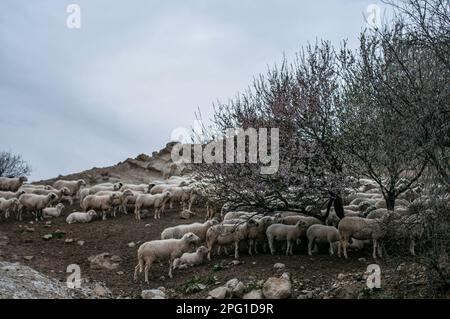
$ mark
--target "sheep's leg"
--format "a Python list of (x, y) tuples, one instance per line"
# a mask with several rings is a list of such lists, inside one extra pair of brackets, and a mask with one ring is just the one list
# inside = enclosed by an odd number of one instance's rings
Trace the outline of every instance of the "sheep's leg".
[[(225, 255), (228, 256), (229, 255), (228, 248), (226, 246), (222, 246), (224, 250), (225, 251)], [(221, 246), (219, 246), (219, 250), (220, 252), (220, 248)]]
[(287, 240), (286, 243), (287, 244), (286, 247), (286, 253), (285, 253), (288, 257), (289, 253), (290, 247), (291, 244), (289, 240)]
[(345, 236), (343, 236), (342, 239), (342, 246), (345, 259), (347, 259), (348, 258), (347, 251), (348, 238)]
[(173, 263), (171, 258), (169, 261), (169, 272), (168, 274), (170, 278), (174, 278), (173, 277), (172, 273)]
[(157, 210), (155, 207), (154, 217), (155, 221), (158, 217), (157, 214)]
[(376, 259), (377, 257), (377, 253), (376, 255), (377, 249), (377, 242), (374, 238), (373, 243), (373, 258)]
[(333, 244), (333, 243), (331, 240), (329, 243), (329, 251), (331, 256), (334, 255)]
[(409, 248), (411, 255), (415, 256), (415, 241), (413, 238), (410, 243), (410, 248)]
[(269, 237), (271, 238), (268, 238), (269, 248), (272, 256), (273, 254), (274, 256), (275, 251), (274, 247), (273, 238)]
[(252, 254), (252, 247), (254, 244), (254, 240), (252, 239), (250, 239), (248, 244), (249, 248), (248, 246), (248, 252), (251, 257)]
[(150, 264), (146, 262), (145, 265), (144, 269), (145, 275), (145, 283), (147, 283), (148, 285), (149, 281), (148, 276), (149, 272)]
[(239, 241), (235, 241), (234, 246), (235, 244), (235, 259), (238, 259), (239, 257)]
[(106, 220), (107, 219), (106, 215), (106, 211), (102, 211), (102, 220)]
[(134, 211), (135, 217), (135, 219), (139, 221), (140, 219), (140, 210), (136, 204), (135, 209), (135, 213)]
[(314, 239), (310, 239), (312, 240), (309, 240), (308, 247), (308, 253), (311, 257), (312, 253), (312, 246), (314, 242)]
[(377, 247), (378, 255), (381, 259), (382, 257), (382, 247), (383, 249), (382, 245), (380, 245), (377, 241)]
[(140, 268), (140, 264), (138, 263), (135, 268), (134, 275), (134, 281), (136, 282), (138, 278), (138, 272)]

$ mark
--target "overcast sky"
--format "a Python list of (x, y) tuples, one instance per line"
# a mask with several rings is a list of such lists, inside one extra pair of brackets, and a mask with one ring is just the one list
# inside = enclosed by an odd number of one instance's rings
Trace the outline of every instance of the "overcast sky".
[[(130, 157), (160, 149), (169, 141), (171, 133), (176, 127), (190, 127), (195, 119), (194, 113), (198, 107), (206, 118), (211, 114), (211, 104), (217, 100), (225, 101), (248, 86), (254, 76), (282, 60), (284, 53), (289, 59), (306, 43), (323, 38), (337, 44), (343, 39), (348, 39), (350, 46), (356, 46), (358, 33), (366, 24), (364, 16), (368, 5), (378, 1), (348, 0), (327, 0), (315, 1), (293, 0), (213, 0), (165, 1), (133, 0), (128, 1), (90, 0), (83, 1), (27, 0), (2, 0), (0, 6), (0, 150), (9, 150), (23, 155), (33, 166), (32, 180), (54, 177), (91, 168), (111, 165)], [(66, 25), (68, 14), (65, 9), (73, 2), (81, 7), (81, 29), (69, 29)]]

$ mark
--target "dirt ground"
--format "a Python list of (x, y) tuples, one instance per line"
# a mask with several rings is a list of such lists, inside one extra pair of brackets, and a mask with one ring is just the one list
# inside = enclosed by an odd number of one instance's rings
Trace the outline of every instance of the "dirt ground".
[[(213, 260), (195, 268), (175, 271), (173, 280), (167, 277), (167, 264), (155, 264), (150, 271), (150, 285), (145, 285), (142, 275), (137, 283), (133, 282), (133, 272), (137, 261), (136, 254), (140, 243), (160, 238), (160, 234), (164, 228), (178, 224), (204, 220), (203, 209), (195, 208), (199, 212), (196, 217), (190, 220), (180, 220), (177, 215), (178, 209), (167, 210), (159, 221), (148, 216), (139, 222), (135, 221), (132, 215), (123, 215), (103, 221), (97, 219), (91, 223), (67, 225), (65, 221), (65, 215), (80, 208), (75, 206), (66, 208), (63, 216), (51, 220), (51, 225), (47, 225), (43, 222), (33, 222), (29, 219), (21, 223), (13, 219), (0, 221), (0, 231), (7, 235), (9, 242), (6, 246), (0, 247), (0, 259), (25, 264), (49, 276), (65, 282), (67, 277), (66, 269), (69, 264), (80, 264), (82, 278), (103, 282), (113, 293), (114, 297), (122, 297), (139, 298), (141, 290), (164, 286), (171, 298), (206, 298), (210, 290), (223, 284), (230, 279), (237, 278), (245, 283), (250, 288), (257, 286), (257, 282), (282, 273), (273, 268), (275, 263), (282, 263), (286, 265), (285, 271), (289, 272), (293, 281), (293, 297), (306, 290), (321, 290), (332, 288), (339, 274), (343, 274), (352, 280), (344, 292), (339, 292), (338, 297), (361, 297), (361, 291), (365, 291), (365, 280), (363, 276), (368, 264), (373, 263), (370, 257), (370, 251), (351, 252), (348, 261), (328, 255), (326, 248), (319, 254), (311, 256), (306, 255), (306, 247), (298, 247), (294, 256), (260, 254), (256, 256), (250, 256), (242, 249), (241, 258), (242, 264), (232, 265), (233, 256), (213, 256)], [(95, 270), (90, 268), (89, 256), (101, 254), (105, 252), (120, 256), (122, 260), (116, 270)], [(384, 274), (392, 273), (401, 261), (384, 259), (378, 262)], [(65, 232), (62, 237), (44, 241), (43, 236), (58, 230)], [(195, 289), (189, 291), (189, 286), (199, 282), (206, 286), (203, 290)], [(385, 292), (380, 296), (398, 297), (397, 293)], [(137, 247), (127, 247), (129, 242), (135, 242)], [(80, 240), (85, 242), (82, 247), (76, 243)], [(73, 239), (73, 243), (66, 243), (65, 239)], [(30, 261), (23, 256), (34, 256)], [(25, 231), (26, 226), (35, 231)], [(393, 277), (387, 274), (386, 278)]]

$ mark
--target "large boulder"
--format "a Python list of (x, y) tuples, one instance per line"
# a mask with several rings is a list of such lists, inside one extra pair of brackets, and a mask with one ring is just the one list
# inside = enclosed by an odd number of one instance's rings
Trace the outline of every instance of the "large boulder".
[(283, 273), (281, 277), (271, 277), (267, 279), (263, 286), (263, 290), (262, 291), (265, 298), (270, 299), (285, 299), (290, 297), (292, 292), (292, 288), (289, 273)]

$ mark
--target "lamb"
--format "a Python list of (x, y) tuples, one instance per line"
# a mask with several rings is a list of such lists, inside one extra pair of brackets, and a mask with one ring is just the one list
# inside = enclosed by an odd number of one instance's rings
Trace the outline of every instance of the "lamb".
[(85, 212), (89, 210), (101, 211), (102, 213), (102, 219), (106, 221), (106, 212), (112, 210), (114, 206), (114, 201), (119, 198), (118, 197), (115, 193), (108, 195), (96, 196), (98, 195), (89, 195), (85, 197), (82, 203), (82, 207)]
[(270, 251), (273, 256), (275, 252), (274, 245), (274, 240), (281, 241), (286, 241), (287, 245), (286, 250), (286, 255), (292, 255), (292, 251), (294, 243), (299, 241), (302, 231), (306, 227), (302, 220), (299, 220), (295, 225), (275, 224), (270, 225), (266, 230), (266, 234), (269, 244)]
[(8, 191), (4, 192), (5, 191), (0, 191), (0, 198), (8, 199), (17, 198), (17, 199), (23, 194), (25, 194), (25, 191), (23, 190), (19, 190), (16, 192), (12, 192)]
[(202, 264), (206, 255), (207, 255), (208, 251), (208, 250), (205, 246), (201, 246), (193, 253), (185, 253), (180, 257), (175, 259), (173, 263), (173, 269), (185, 269), (189, 267), (191, 267)]
[(60, 216), (62, 212), (63, 209), (65, 208), (63, 204), (61, 203), (60, 203), (55, 206), (57, 207), (50, 207), (43, 209), (43, 217), (53, 217), (55, 218)]
[(10, 212), (13, 212), (18, 210), (20, 203), (18, 199), (17, 198), (13, 198), (7, 199), (0, 198), (0, 213), (4, 212), (5, 219), (6, 219), (10, 216)]
[(17, 192), (22, 185), (23, 183), (27, 181), (27, 178), (24, 176), (23, 176), (16, 178), (0, 177), (0, 191), (4, 191)]
[(68, 224), (79, 223), (87, 223), (91, 222), (94, 217), (96, 217), (96, 213), (94, 210), (90, 210), (87, 212), (74, 212), (68, 215), (66, 219), (66, 223)]
[(343, 249), (344, 257), (347, 258), (347, 246), (350, 237), (360, 240), (372, 240), (373, 244), (373, 258), (377, 259), (377, 251), (380, 258), (382, 257), (381, 247), (379, 245), (379, 241), (386, 235), (387, 229), (383, 224), (390, 214), (389, 212), (385, 214), (379, 219), (370, 219), (358, 217), (345, 217), (340, 221), (338, 226), (340, 241), (338, 252), (339, 258), (341, 255), (341, 249)]
[(235, 249), (235, 259), (239, 259), (239, 245), (240, 241), (248, 239), (247, 238), (250, 227), (256, 227), (259, 225), (252, 219), (247, 222), (245, 222), (235, 225), (225, 225), (221, 224), (212, 226), (207, 230), (206, 235), (206, 240), (208, 251), (208, 260), (211, 260), (211, 253), (214, 247), (218, 245), (219, 247), (229, 245), (234, 243)]
[(308, 239), (308, 254), (312, 256), (312, 247), (317, 243), (329, 243), (329, 249), (330, 255), (334, 255), (333, 247), (333, 243), (338, 242), (339, 240), (339, 232), (337, 228), (333, 226), (329, 226), (317, 224), (314, 224), (309, 227), (306, 234)]
[(136, 282), (138, 278), (138, 272), (145, 272), (145, 282), (149, 284), (148, 275), (149, 269), (155, 261), (169, 260), (169, 277), (173, 279), (172, 271), (174, 259), (180, 257), (184, 253), (189, 251), (192, 245), (198, 244), (199, 239), (194, 233), (185, 233), (181, 239), (173, 239), (155, 240), (143, 243), (139, 248), (137, 253), (138, 263), (135, 268), (134, 279)]
[(142, 208), (155, 208), (154, 219), (160, 219), (161, 212), (164, 211), (165, 205), (170, 199), (172, 193), (168, 192), (164, 192), (160, 194), (141, 194), (137, 197), (135, 205), (135, 220), (141, 220), (140, 212)]
[(52, 192), (47, 195), (26, 194), (20, 195), (19, 199), (21, 206), (19, 210), (18, 216), (20, 221), (22, 220), (22, 214), (23, 210), (29, 211), (35, 214), (36, 222), (40, 218), (42, 218), (42, 210), (50, 205), (58, 196)]
[(77, 195), (79, 191), (82, 186), (86, 186), (86, 184), (84, 180), (80, 179), (80, 180), (73, 181), (65, 180), (58, 180), (53, 183), (53, 187), (56, 189), (60, 189), (64, 187), (68, 188), (70, 193), (67, 195), (73, 196), (77, 196)]
[(184, 224), (171, 227), (164, 229), (161, 235), (161, 239), (168, 239), (172, 238), (177, 239), (181, 238), (183, 235), (189, 232), (193, 233), (203, 242), (206, 238), (206, 233), (210, 227), (216, 224), (216, 220), (208, 220), (207, 222), (201, 223)]

